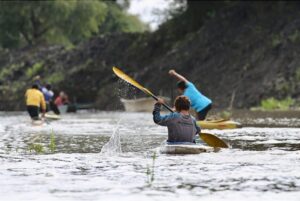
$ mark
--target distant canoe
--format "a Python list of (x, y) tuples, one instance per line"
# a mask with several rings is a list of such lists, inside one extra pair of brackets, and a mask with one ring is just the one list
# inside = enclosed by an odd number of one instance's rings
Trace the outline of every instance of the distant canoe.
[[(121, 103), (122, 102), (124, 106), (126, 111), (131, 112), (149, 112), (153, 111), (153, 107), (156, 101), (152, 98), (148, 97), (147, 98), (129, 99), (121, 99)], [(162, 97), (165, 101), (169, 101), (170, 99), (166, 97)]]

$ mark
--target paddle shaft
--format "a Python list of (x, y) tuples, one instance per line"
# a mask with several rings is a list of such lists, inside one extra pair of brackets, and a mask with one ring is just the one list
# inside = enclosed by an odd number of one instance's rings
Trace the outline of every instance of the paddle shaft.
[[(163, 103), (162, 104), (163, 106), (171, 112), (173, 113), (174, 112), (171, 107), (170, 108), (167, 104)], [(154, 99), (157, 101), (158, 101), (158, 97), (152, 94), (150, 94), (146, 93), (149, 95)]]

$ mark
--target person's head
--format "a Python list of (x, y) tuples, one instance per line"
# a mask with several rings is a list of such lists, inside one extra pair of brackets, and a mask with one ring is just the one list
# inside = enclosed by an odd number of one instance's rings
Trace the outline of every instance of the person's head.
[(177, 89), (180, 94), (183, 94), (185, 89), (186, 89), (186, 83), (184, 81), (180, 81), (178, 82), (177, 83)]
[(175, 108), (177, 112), (181, 112), (183, 110), (189, 110), (190, 108), (190, 99), (189, 101), (188, 97), (184, 96), (179, 96), (175, 99), (174, 106), (175, 104)]
[(32, 87), (32, 89), (39, 89), (38, 85), (37, 84), (33, 84)]
[(63, 98), (65, 95), (65, 94), (62, 90), (59, 94), (59, 96)]
[(46, 88), (47, 90), (51, 90), (52, 86), (50, 84), (46, 84)]

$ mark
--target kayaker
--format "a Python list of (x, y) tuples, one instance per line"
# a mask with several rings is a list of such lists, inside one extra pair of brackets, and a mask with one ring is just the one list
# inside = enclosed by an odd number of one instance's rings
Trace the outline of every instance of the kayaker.
[(168, 138), (167, 142), (171, 144), (174, 143), (178, 144), (185, 143), (195, 143), (196, 135), (200, 133), (200, 127), (196, 123), (196, 121), (194, 117), (190, 115), (189, 111), (190, 107), (190, 103), (189, 99), (185, 96), (178, 96), (175, 101), (174, 105), (175, 105), (176, 112), (166, 115), (160, 115), (161, 106), (164, 102), (164, 100), (159, 98), (157, 102), (154, 106), (153, 117), (154, 122), (159, 125), (168, 127)]
[(50, 84), (46, 84), (46, 86), (42, 86), (41, 90), (44, 96), (46, 103), (46, 110), (47, 112), (51, 110), (56, 114), (60, 114), (60, 113), (57, 107), (54, 103), (53, 96), (54, 98), (54, 92), (52, 90), (52, 86)]
[(42, 91), (43, 85), (42, 87), (41, 77), (42, 76), (38, 75), (34, 77), (33, 80), (33, 84), (36, 84), (37, 85), (39, 90)]
[(41, 119), (39, 117), (40, 108), (41, 106), (42, 117), (44, 117), (46, 110), (46, 103), (44, 97), (37, 84), (33, 84), (31, 89), (29, 89), (27, 90), (25, 95), (26, 101), (27, 110), (32, 120), (37, 120)]
[(64, 105), (70, 104), (69, 103), (68, 96), (64, 93), (66, 92), (61, 91), (59, 94), (59, 96), (55, 99), (55, 103), (57, 107)]
[(186, 78), (179, 74), (174, 70), (170, 70), (169, 73), (172, 77), (173, 76), (179, 80), (177, 84), (177, 86), (179, 93), (184, 95), (188, 97), (191, 102), (191, 106), (197, 113), (197, 119), (199, 120), (203, 120), (205, 119), (208, 112), (211, 108), (212, 104), (212, 101), (201, 93), (195, 86), (192, 82), (188, 81)]

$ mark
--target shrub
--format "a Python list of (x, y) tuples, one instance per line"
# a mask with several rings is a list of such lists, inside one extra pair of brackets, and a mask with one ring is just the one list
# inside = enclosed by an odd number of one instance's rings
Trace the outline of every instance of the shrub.
[(43, 65), (43, 63), (39, 62), (38, 62), (34, 64), (31, 68), (27, 69), (26, 74), (27, 77), (30, 78), (31, 78), (36, 75), (40, 72), (41, 72)]
[(285, 110), (289, 109), (295, 102), (291, 97), (287, 97), (287, 98), (282, 100), (278, 100), (272, 97), (271, 98), (265, 99), (261, 101), (261, 108), (265, 110), (272, 110), (276, 109)]

